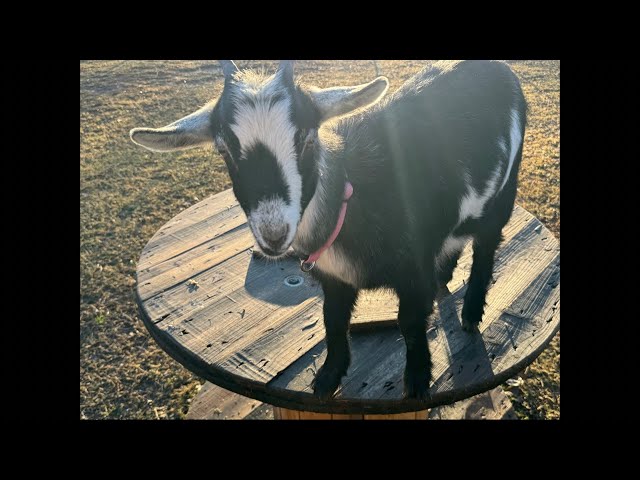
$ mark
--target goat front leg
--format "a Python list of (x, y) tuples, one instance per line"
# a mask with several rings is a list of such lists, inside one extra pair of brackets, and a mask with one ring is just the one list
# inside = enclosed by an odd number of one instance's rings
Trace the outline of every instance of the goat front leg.
[(397, 291), (399, 299), (399, 305), (398, 322), (406, 343), (406, 362), (404, 376), (404, 395), (408, 398), (429, 399), (429, 384), (431, 377), (431, 359), (426, 337), (426, 320), (433, 310), (433, 304), (437, 288), (435, 280), (426, 286), (406, 288)]
[(321, 399), (326, 400), (333, 396), (348, 368), (350, 363), (350, 350), (348, 330), (352, 312), (358, 295), (358, 290), (347, 284), (337, 280), (330, 279), (321, 282), (325, 298), (323, 308), (324, 322), (326, 334), (327, 352), (327, 357), (323, 365), (317, 373), (314, 382), (314, 394)]

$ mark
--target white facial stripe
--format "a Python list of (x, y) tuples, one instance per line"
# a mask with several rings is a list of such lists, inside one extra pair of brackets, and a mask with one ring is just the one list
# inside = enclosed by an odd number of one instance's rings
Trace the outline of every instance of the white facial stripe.
[(522, 142), (522, 134), (520, 126), (520, 121), (519, 114), (515, 106), (511, 111), (511, 119), (512, 121), (510, 131), (510, 149), (509, 162), (501, 185), (499, 191), (503, 189), (507, 182), (517, 153)]
[[(290, 226), (286, 246), (293, 240), (300, 217), (302, 189), (302, 179), (297, 167), (294, 139), (296, 129), (290, 119), (291, 101), (277, 83), (278, 79), (272, 77), (271, 80), (260, 85), (249, 84), (239, 88), (239, 93), (235, 95), (236, 109), (234, 122), (230, 127), (239, 140), (242, 155), (246, 155), (249, 149), (259, 143), (267, 147), (274, 156), (283, 173), (284, 181), (289, 191), (290, 202), (288, 206), (284, 201), (271, 199), (260, 203), (255, 212), (251, 212), (254, 227), (259, 227), (261, 222), (272, 223), (277, 221), (285, 222)], [(273, 105), (270, 104), (274, 94), (281, 94), (283, 98)], [(245, 96), (251, 98), (252, 102), (242, 101)]]
[(289, 117), (290, 105), (290, 99), (284, 98), (274, 105), (270, 105), (270, 99), (260, 96), (253, 99), (255, 103), (243, 102), (236, 104), (236, 111), (234, 123), (229, 125), (238, 138), (243, 156), (253, 146), (258, 143), (264, 144), (276, 157), (279, 163), (284, 164), (295, 156), (294, 142), (295, 128)]

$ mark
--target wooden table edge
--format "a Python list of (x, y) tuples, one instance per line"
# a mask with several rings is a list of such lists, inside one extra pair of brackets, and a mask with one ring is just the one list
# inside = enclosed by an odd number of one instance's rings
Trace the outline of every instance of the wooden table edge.
[[(419, 411), (456, 402), (495, 388), (532, 363), (549, 344), (560, 329), (560, 322), (558, 321), (551, 334), (528, 356), (486, 381), (476, 384), (473, 388), (461, 389), (435, 393), (430, 399), (422, 400), (413, 399), (389, 400), (364, 399), (360, 401), (336, 398), (329, 401), (323, 401), (306, 392), (296, 392), (268, 387), (269, 383), (253, 381), (204, 362), (178, 343), (169, 335), (157, 329), (144, 310), (137, 288), (135, 288), (136, 303), (144, 324), (152, 337), (167, 354), (194, 374), (214, 384), (238, 394), (271, 404), (275, 407), (320, 413), (351, 414), (395, 414)], [(270, 382), (278, 378), (276, 375)]]

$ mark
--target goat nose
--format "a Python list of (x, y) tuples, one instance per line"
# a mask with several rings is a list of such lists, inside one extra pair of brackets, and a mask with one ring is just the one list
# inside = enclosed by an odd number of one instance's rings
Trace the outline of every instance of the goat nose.
[(280, 228), (274, 229), (271, 228), (261, 229), (261, 232), (264, 240), (272, 250), (279, 251), (283, 245), (287, 236), (289, 232), (289, 225), (285, 225)]

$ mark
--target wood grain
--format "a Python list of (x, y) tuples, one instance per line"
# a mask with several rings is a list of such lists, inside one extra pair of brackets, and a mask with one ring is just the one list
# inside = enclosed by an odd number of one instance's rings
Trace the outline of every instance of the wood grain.
[(171, 256), (170, 258), (159, 263), (137, 271), (138, 293), (140, 299), (145, 300), (171, 287), (185, 282), (199, 273), (214, 267), (231, 257), (245, 251), (253, 246), (254, 240), (248, 227), (244, 224), (218, 236), (178, 255)]
[(199, 393), (193, 400), (186, 419), (211, 420), (236, 420), (243, 419), (263, 403), (247, 397), (241, 396), (210, 383), (206, 382), (202, 387)]
[[(253, 238), (229, 190), (190, 207), (167, 224), (147, 243), (138, 266), (137, 299), (147, 328), (166, 351), (197, 374), (232, 391), (285, 408), (339, 415), (397, 414), (418, 411), (460, 400), (493, 388), (535, 359), (559, 328), (559, 243), (541, 223), (518, 205), (503, 232), (504, 240), (496, 255), (496, 265), (480, 335), (474, 336), (460, 330), (460, 314), (471, 263), (472, 246), (466, 246), (449, 286), (451, 295), (438, 299), (438, 307), (426, 327), (434, 365), (430, 401), (403, 400), (404, 342), (396, 325), (397, 299), (394, 293), (379, 291), (361, 292), (351, 325), (352, 363), (335, 398), (323, 403), (311, 395), (311, 384), (326, 355), (322, 317), (322, 291), (309, 275), (302, 273), (293, 258), (271, 263), (250, 255)], [(285, 286), (284, 279), (293, 274), (305, 279), (299, 287)], [(383, 322), (371, 331), (371, 321)]]
[(137, 268), (142, 270), (167, 259), (173, 254), (179, 254), (198, 244), (210, 239), (209, 234), (223, 233), (231, 229), (227, 224), (229, 218), (240, 220), (239, 225), (245, 223), (246, 219), (231, 190), (227, 190), (217, 195), (212, 196), (190, 207), (175, 217), (161, 228), (150, 240), (144, 248)]
[[(280, 416), (280, 409), (231, 392), (208, 382), (206, 382), (193, 400), (186, 418), (192, 420), (229, 420), (254, 419), (272, 419)], [(478, 420), (517, 419), (509, 398), (504, 393), (500, 387), (455, 403), (434, 408), (429, 411), (410, 412), (418, 420), (441, 420), (464, 419)], [(364, 420), (366, 415), (360, 414), (337, 414), (306, 412), (300, 412), (300, 419), (337, 420)], [(376, 420), (377, 415), (372, 415), (365, 418)], [(406, 418), (406, 414), (400, 414), (400, 419)], [(383, 415), (388, 419), (394, 419), (389, 415)]]

